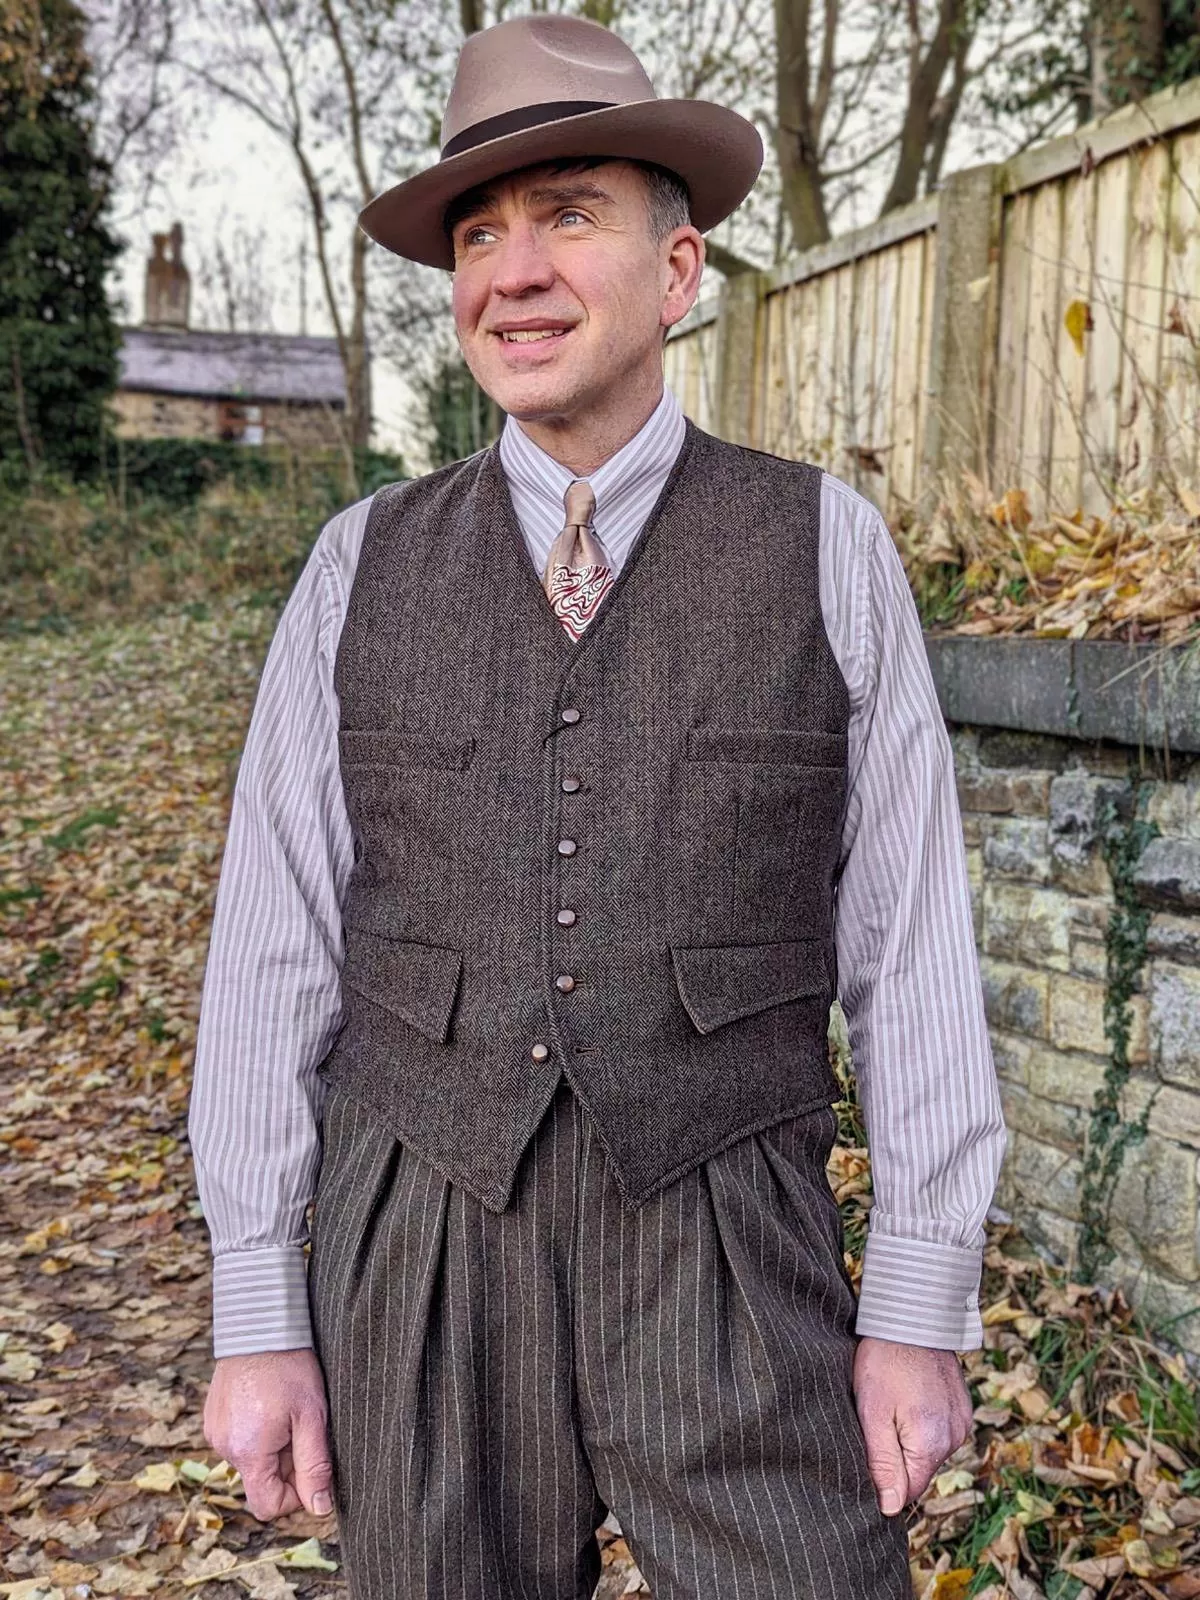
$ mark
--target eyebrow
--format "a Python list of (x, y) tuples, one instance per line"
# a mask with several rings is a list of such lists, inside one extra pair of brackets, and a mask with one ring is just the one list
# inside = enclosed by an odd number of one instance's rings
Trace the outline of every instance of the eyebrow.
[[(597, 184), (585, 181), (575, 183), (541, 186), (529, 190), (526, 196), (527, 201), (535, 205), (565, 205), (582, 201), (588, 201), (602, 205), (613, 206), (614, 202), (610, 193)], [(480, 215), (495, 203), (497, 192), (493, 189), (484, 189), (472, 203), (457, 214), (454, 219), (455, 227)]]

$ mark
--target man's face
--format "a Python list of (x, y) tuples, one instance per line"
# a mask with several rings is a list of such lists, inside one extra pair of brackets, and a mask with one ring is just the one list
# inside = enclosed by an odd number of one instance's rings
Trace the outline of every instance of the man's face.
[(602, 405), (636, 373), (661, 362), (662, 328), (682, 317), (694, 295), (694, 284), (681, 291), (674, 243), (682, 232), (694, 236), (701, 254), (700, 236), (688, 227), (656, 242), (651, 235), (645, 175), (629, 162), (612, 161), (590, 170), (559, 172), (547, 167), (530, 167), (487, 186), (452, 227), (455, 261), (452, 302), (457, 332), (465, 360), (480, 386), (507, 412), (522, 420), (571, 419)]

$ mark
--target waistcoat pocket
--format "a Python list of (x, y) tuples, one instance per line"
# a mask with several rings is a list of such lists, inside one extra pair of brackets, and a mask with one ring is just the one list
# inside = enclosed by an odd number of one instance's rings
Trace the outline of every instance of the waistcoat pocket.
[(445, 1042), (461, 975), (462, 959), (460, 951), (411, 941), (391, 940), (357, 927), (346, 929), (346, 955), (341, 974), (341, 985), (390, 1012), (438, 1044)]
[(736, 763), (754, 763), (795, 765), (805, 767), (842, 767), (847, 760), (848, 735), (819, 730), (751, 727), (735, 728), (700, 724), (687, 729), (686, 748), (688, 759)]
[(708, 1033), (723, 1025), (791, 999), (820, 994), (829, 986), (821, 940), (809, 939), (758, 944), (696, 947), (670, 946), (679, 995), (698, 1031)]
[(341, 758), (346, 765), (422, 766), (446, 770), (464, 770), (473, 760), (475, 742), (473, 737), (444, 738), (414, 732), (402, 727), (385, 727), (376, 729), (341, 728), (338, 735)]

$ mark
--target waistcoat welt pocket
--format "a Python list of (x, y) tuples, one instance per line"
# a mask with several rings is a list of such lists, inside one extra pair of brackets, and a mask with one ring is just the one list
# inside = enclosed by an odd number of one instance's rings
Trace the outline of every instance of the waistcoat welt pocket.
[(753, 727), (735, 728), (710, 725), (689, 727), (686, 736), (686, 753), (689, 759), (705, 761), (789, 764), (807, 766), (843, 766), (847, 758), (848, 740), (847, 734), (808, 729), (758, 728)]
[(443, 738), (416, 733), (401, 727), (387, 727), (375, 729), (341, 728), (338, 735), (341, 758), (348, 765), (420, 766), (448, 770), (463, 770), (472, 762), (475, 744), (474, 737)]
[(346, 956), (341, 975), (342, 985), (404, 1021), (438, 1044), (445, 1041), (461, 974), (462, 958), (460, 951), (409, 941), (395, 941), (355, 927), (346, 931)]
[(823, 992), (828, 982), (821, 941), (813, 939), (738, 946), (670, 947), (677, 986), (683, 1003), (698, 1031), (707, 1034), (720, 1026), (788, 1000)]

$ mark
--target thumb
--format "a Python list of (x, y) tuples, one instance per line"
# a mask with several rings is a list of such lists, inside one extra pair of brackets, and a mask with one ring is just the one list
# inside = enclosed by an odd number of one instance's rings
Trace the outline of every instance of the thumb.
[(893, 1416), (889, 1413), (877, 1413), (863, 1418), (863, 1428), (870, 1474), (877, 1492), (880, 1508), (885, 1515), (893, 1516), (899, 1513), (907, 1502), (909, 1486), (903, 1451)]
[(306, 1410), (292, 1419), (292, 1459), (295, 1490), (303, 1505), (314, 1515), (326, 1515), (332, 1508), (332, 1469), (325, 1420), (321, 1412)]

